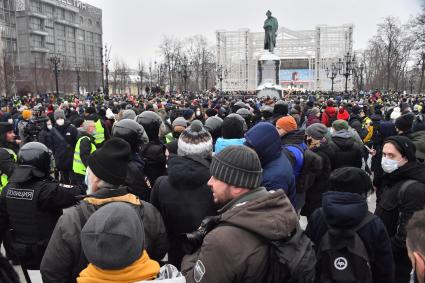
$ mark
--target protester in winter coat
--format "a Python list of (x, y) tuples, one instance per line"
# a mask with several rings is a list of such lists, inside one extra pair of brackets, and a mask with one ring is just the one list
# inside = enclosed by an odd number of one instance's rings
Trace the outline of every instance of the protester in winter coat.
[(168, 160), (167, 165), (168, 176), (160, 177), (155, 184), (152, 191), (151, 202), (160, 212), (163, 217), (168, 233), (170, 245), (168, 256), (169, 262), (179, 268), (184, 254), (182, 249), (181, 236), (184, 233), (188, 233), (197, 229), (205, 217), (216, 215), (216, 208), (213, 201), (212, 193), (207, 183), (210, 178), (209, 169), (212, 151), (212, 140), (210, 134), (204, 129), (200, 121), (195, 120), (179, 137), (179, 146), (178, 155), (171, 154)]
[(396, 282), (404, 283), (409, 281), (409, 277), (411, 266), (407, 253), (405, 240), (406, 235), (405, 230), (405, 226), (414, 212), (425, 208), (425, 165), (419, 164), (416, 160), (415, 153), (416, 149), (414, 145), (408, 138), (400, 136), (394, 136), (389, 138), (384, 142), (382, 162), (382, 167), (385, 173), (382, 177), (379, 177), (374, 180), (374, 185), (379, 188), (377, 195), (378, 199), (375, 214), (381, 218), (386, 227), (392, 242), (392, 247), (396, 269)]
[(168, 265), (164, 267), (169, 271), (173, 269), (176, 274), (166, 274), (178, 278), (163, 280), (164, 278), (160, 272), (160, 266), (158, 262), (151, 259), (144, 247), (145, 237), (144, 226), (137, 213), (131, 205), (121, 202), (114, 202), (99, 208), (88, 220), (81, 232), (81, 244), (83, 251), (87, 258), (89, 265), (82, 271), (77, 279), (77, 283), (120, 282), (148, 282), (160, 280), (165, 283), (170, 282), (185, 282), (184, 278), (176, 269)]
[(306, 127), (308, 127), (313, 124), (317, 123), (321, 123), (321, 118), (320, 120), (321, 113), (319, 108), (315, 107), (308, 112), (307, 116)]
[(341, 105), (338, 110), (337, 116), (337, 120), (343, 120), (348, 121), (350, 117), (350, 115), (348, 111), (347, 112), (346, 107)]
[[(335, 156), (334, 165), (333, 169), (344, 167), (351, 167), (362, 168), (362, 146), (357, 143), (353, 135), (353, 134), (357, 135), (356, 131), (351, 132), (343, 126), (339, 127), (338, 121), (342, 120), (338, 120), (333, 123), (333, 127), (334, 131), (329, 142), (329, 146), (331, 147), (334, 152)], [(348, 128), (348, 123), (344, 121), (343, 122)]]
[(333, 121), (337, 120), (337, 115), (338, 109), (334, 107), (334, 103), (332, 100), (328, 100), (326, 103), (327, 108), (326, 106), (324, 113), (323, 111), (321, 123), (325, 125), (327, 127), (331, 127)]
[(293, 205), (296, 206), (295, 201), (295, 179), (292, 167), (286, 155), (282, 150), (282, 148), (279, 134), (275, 127), (271, 124), (266, 122), (261, 122), (249, 130), (245, 135), (245, 144), (256, 151), (260, 159), (263, 170), (261, 185), (265, 187), (268, 190), (274, 190), (283, 189)]
[(423, 237), (425, 233), (425, 209), (420, 211), (415, 212), (408, 224), (406, 228), (407, 235), (406, 238), (406, 243), (408, 251), (409, 257), (412, 263), (413, 269), (411, 282), (425, 283), (425, 241)]
[(235, 145), (241, 145), (245, 142), (244, 135), (244, 130), (243, 117), (242, 120), (235, 115), (235, 116), (226, 117), (223, 121), (222, 128), (222, 137), (217, 139), (215, 146), (215, 154), (216, 154), (228, 146)]
[[(159, 261), (164, 257), (168, 249), (167, 235), (161, 216), (155, 207), (148, 203), (140, 200), (134, 195), (128, 192), (127, 188), (122, 186), (125, 182), (131, 154), (130, 145), (120, 138), (112, 138), (104, 144), (102, 148), (96, 151), (89, 157), (87, 173), (88, 196), (82, 200), (80, 204), (64, 212), (56, 226), (45, 253), (41, 265), (41, 274), (45, 283), (57, 283), (74, 282), (82, 270), (86, 268), (88, 263), (86, 255), (82, 252), (80, 235), (84, 225), (92, 214), (103, 206), (115, 202), (122, 202), (127, 203), (133, 207), (144, 224), (145, 239), (144, 246), (150, 258)], [(115, 242), (114, 245), (120, 246), (125, 243)]]
[(63, 110), (58, 109), (54, 112), (54, 116), (55, 124), (52, 130), (52, 149), (53, 155), (55, 159), (55, 163), (56, 167), (60, 174), (60, 182), (67, 184), (71, 184), (71, 178), (74, 155), (75, 146), (77, 142), (78, 136), (78, 131), (69, 121), (65, 119), (65, 114)]
[(210, 133), (212, 137), (213, 141), (213, 149), (215, 149), (216, 140), (222, 136), (222, 127), (223, 121), (220, 117), (216, 116), (213, 116), (208, 118), (207, 119), (205, 122), (205, 127)]
[(297, 228), (298, 218), (292, 206), (282, 190), (270, 192), (260, 186), (261, 180), (261, 164), (258, 156), (253, 150), (243, 146), (229, 146), (213, 157), (210, 171), (212, 176), (208, 184), (211, 186), (215, 202), (222, 207), (219, 211), (221, 216), (203, 226), (209, 227), (204, 238), (198, 239), (203, 244), (195, 246), (195, 252), (184, 257), (182, 264), (182, 272), (186, 278), (187, 282), (201, 282), (208, 283), (225, 282), (244, 283), (265, 282), (265, 278), (268, 273), (269, 245), (264, 241), (284, 239)]
[(306, 129), (306, 143), (309, 149), (321, 157), (322, 169), (322, 173), (316, 177), (310, 190), (307, 191), (306, 196), (306, 202), (301, 212), (302, 215), (309, 217), (317, 208), (321, 207), (322, 201), (322, 195), (329, 189), (329, 178), (334, 166), (333, 162), (336, 158), (334, 152), (327, 142), (325, 137), (328, 131), (327, 127), (322, 124), (313, 124)]

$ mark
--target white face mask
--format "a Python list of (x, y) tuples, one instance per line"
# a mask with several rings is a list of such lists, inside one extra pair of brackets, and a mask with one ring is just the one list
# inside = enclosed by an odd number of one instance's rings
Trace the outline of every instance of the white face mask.
[(58, 119), (57, 121), (56, 119), (56, 124), (59, 126), (63, 126), (65, 121), (63, 120), (65, 119)]
[(386, 158), (387, 157), (382, 157), (381, 165), (384, 172), (387, 173), (391, 173), (397, 170), (399, 167), (398, 162), (399, 164), (400, 160), (399, 161)]
[(48, 126), (47, 124), (47, 129), (50, 130), (52, 130), (53, 127), (50, 123)]

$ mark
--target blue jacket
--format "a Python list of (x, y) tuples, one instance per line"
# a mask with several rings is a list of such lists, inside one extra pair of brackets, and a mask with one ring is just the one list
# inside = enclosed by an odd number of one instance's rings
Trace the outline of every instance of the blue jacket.
[(265, 122), (261, 122), (249, 130), (245, 135), (246, 142), (244, 144), (254, 149), (258, 155), (260, 159), (263, 171), (262, 180), (262, 186), (266, 187), (267, 190), (274, 190), (283, 189), (295, 208), (295, 196), (296, 192), (295, 187), (295, 179), (292, 166), (290, 162), (282, 150), (282, 148), (279, 134), (272, 124)]
[(244, 138), (238, 139), (230, 139), (218, 138), (215, 145), (215, 154), (219, 153), (220, 151), (229, 146), (234, 146), (243, 145), (245, 141), (245, 139)]
[[(322, 210), (318, 209), (311, 215), (306, 230), (306, 234), (313, 242), (317, 251), (322, 239), (328, 228), (323, 218), (324, 214), (328, 224), (333, 227), (340, 228), (350, 228), (359, 224), (365, 216), (368, 210), (367, 200), (358, 194), (331, 191), (323, 194)], [(374, 283), (395, 282), (394, 275), (395, 269), (391, 246), (391, 242), (385, 227), (381, 219), (377, 217), (359, 230), (358, 233), (364, 244), (369, 256)]]

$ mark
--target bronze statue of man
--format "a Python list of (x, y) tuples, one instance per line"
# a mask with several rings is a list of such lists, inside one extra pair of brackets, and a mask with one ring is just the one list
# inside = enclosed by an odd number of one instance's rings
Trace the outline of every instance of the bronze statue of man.
[(264, 50), (268, 50), (272, 53), (276, 45), (276, 39), (278, 27), (278, 23), (277, 19), (271, 16), (273, 14), (269, 11), (267, 11), (266, 16), (267, 14), (267, 19), (265, 20), (263, 28), (264, 28), (265, 32)]

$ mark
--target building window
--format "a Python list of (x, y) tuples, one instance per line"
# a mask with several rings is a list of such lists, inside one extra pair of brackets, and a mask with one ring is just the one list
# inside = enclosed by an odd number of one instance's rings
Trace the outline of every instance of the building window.
[(57, 18), (60, 19), (64, 19), (65, 17), (65, 12), (63, 8), (59, 8), (57, 7), (55, 11), (57, 13), (55, 13)]
[(96, 24), (96, 26), (100, 28), (101, 26), (101, 25), (100, 21), (97, 21)]
[(89, 42), (93, 42), (93, 33), (88, 31), (86, 33), (86, 41)]
[(42, 11), (41, 7), (41, 3), (37, 1), (32, 1), (34, 0), (30, 1), (30, 9), (32, 12), (41, 13)]
[(48, 34), (46, 38), (46, 42), (50, 43), (54, 43), (54, 32), (53, 28), (50, 28), (46, 27), (45, 30)]
[(42, 37), (38, 35), (31, 35), (31, 41), (32, 47), (42, 47)]
[(48, 4), (44, 4), (43, 9), (44, 9), (44, 13), (48, 18), (52, 18), (53, 16), (53, 8), (52, 6)]
[(57, 50), (60, 53), (65, 53), (65, 40), (61, 40), (59, 39), (56, 44)]
[(42, 30), (42, 26), (41, 21), (40, 19), (31, 17), (30, 20), (30, 28), (33, 30)]
[(84, 24), (84, 19), (81, 15), (79, 18), (79, 22), (80, 24)]
[(68, 27), (66, 28), (67, 34), (67, 38), (74, 40), (75, 40), (75, 32), (74, 28), (70, 27)]
[(68, 54), (75, 55), (75, 43), (73, 42), (68, 42), (67, 51)]
[(92, 25), (92, 20), (90, 19), (88, 19), (88, 23), (91, 27)]
[(69, 21), (70, 22), (74, 23), (75, 16), (72, 12), (66, 11), (65, 12), (65, 20)]
[(77, 39), (83, 41), (85, 40), (85, 34), (83, 30), (79, 30), (78, 28), (77, 33)]
[(94, 55), (93, 50), (93, 46), (89, 45), (85, 48), (87, 48), (87, 54), (86, 52), (87, 57), (93, 57)]
[(78, 43), (77, 47), (78, 47), (77, 51), (78, 53), (78, 57), (81, 58), (85, 56), (85, 45), (82, 43)]
[(65, 37), (65, 26), (60, 24), (57, 24), (55, 27), (56, 31), (56, 35), (60, 37)]
[(101, 45), (102, 43), (101, 39), (101, 35), (99, 34), (94, 34), (94, 41), (96, 45)]

